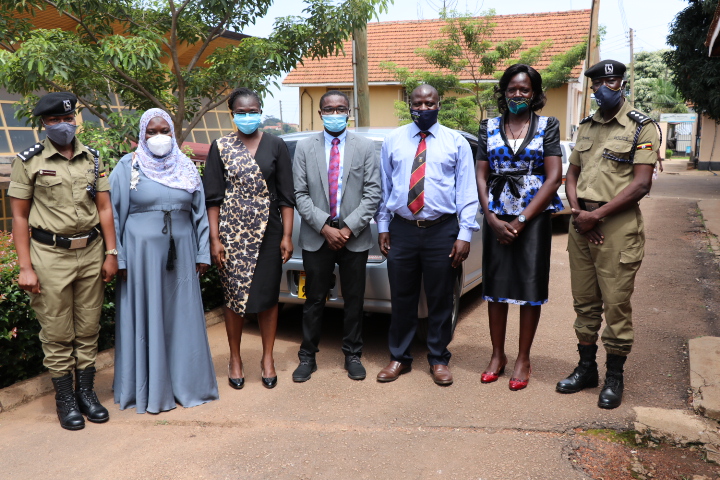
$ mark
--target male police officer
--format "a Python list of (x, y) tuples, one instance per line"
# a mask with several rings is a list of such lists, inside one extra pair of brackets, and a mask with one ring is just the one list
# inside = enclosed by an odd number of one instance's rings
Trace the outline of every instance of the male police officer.
[[(13, 219), (13, 235), (20, 265), (19, 286), (29, 292), (31, 304), (41, 326), (40, 338), (45, 356), (44, 365), (50, 370), (56, 393), (57, 413), (62, 427), (72, 431), (84, 428), (84, 413), (90, 422), (101, 423), (109, 419), (108, 411), (100, 404), (93, 388), (100, 316), (104, 294), (103, 281), (109, 282), (118, 270), (116, 245), (108, 178), (97, 151), (82, 145), (75, 137), (76, 122), (75, 118), (76, 96), (66, 91), (44, 95), (33, 110), (33, 115), (41, 117), (47, 138), (22, 152), (14, 159), (9, 190)], [(76, 370), (76, 383), (74, 392), (72, 370)]]
[(610, 409), (621, 405), (623, 390), (623, 366), (633, 344), (632, 310), (630, 300), (634, 287), (634, 279), (643, 258), (645, 241), (643, 221), (638, 202), (650, 191), (653, 169), (659, 147), (658, 133), (650, 118), (635, 110), (623, 96), (625, 64), (607, 59), (591, 67), (584, 73), (592, 80), (592, 87), (599, 109), (595, 114), (582, 120), (566, 177), (566, 192), (573, 214), (568, 243), (572, 290), (576, 315), (574, 326), (579, 343), (580, 362), (571, 375), (557, 384), (556, 390), (563, 393), (573, 393), (599, 384), (596, 359), (598, 333), (604, 312), (606, 325), (602, 333), (602, 341), (607, 354), (605, 383), (599, 396), (598, 407)]

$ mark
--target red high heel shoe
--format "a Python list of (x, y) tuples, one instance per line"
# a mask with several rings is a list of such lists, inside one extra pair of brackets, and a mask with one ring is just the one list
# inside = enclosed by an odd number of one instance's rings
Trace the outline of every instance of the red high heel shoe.
[(523, 381), (515, 378), (511, 378), (509, 382), (509, 389), (513, 391), (517, 391), (526, 388), (529, 382), (530, 376), (532, 372), (532, 369), (530, 368), (527, 379)]
[(503, 375), (505, 370), (505, 366), (503, 366), (497, 373), (493, 372), (483, 372), (481, 375), (481, 383), (492, 383), (498, 380), (499, 376)]

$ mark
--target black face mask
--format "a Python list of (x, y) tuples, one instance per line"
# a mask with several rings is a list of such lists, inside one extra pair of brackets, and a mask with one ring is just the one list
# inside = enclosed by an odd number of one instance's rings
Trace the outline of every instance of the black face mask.
[(410, 111), (411, 117), (413, 121), (418, 127), (422, 131), (428, 131), (437, 121), (439, 109), (431, 110), (416, 110), (411, 108)]

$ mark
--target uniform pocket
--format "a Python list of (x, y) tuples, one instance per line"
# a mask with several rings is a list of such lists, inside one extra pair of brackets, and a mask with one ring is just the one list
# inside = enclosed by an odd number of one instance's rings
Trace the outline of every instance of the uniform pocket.
[(589, 150), (592, 148), (593, 142), (594, 141), (588, 140), (581, 140), (583, 141), (578, 141), (575, 146), (574, 149), (580, 152), (584, 152)]
[(632, 143), (630, 142), (619, 140), (615, 140), (604, 143), (603, 158), (607, 159), (610, 167), (611, 171), (615, 172), (628, 170), (630, 166), (630, 155), (632, 147)]
[(630, 264), (642, 261), (644, 256), (644, 247), (641, 245), (637, 245), (628, 248), (620, 252), (620, 263), (625, 264)]
[(38, 197), (45, 205), (52, 206), (57, 204), (61, 197), (62, 178), (57, 176), (38, 176), (35, 186), (36, 186), (35, 192)]

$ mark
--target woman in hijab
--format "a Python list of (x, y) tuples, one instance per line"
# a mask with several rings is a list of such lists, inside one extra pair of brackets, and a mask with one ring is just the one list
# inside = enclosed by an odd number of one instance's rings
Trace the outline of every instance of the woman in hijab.
[(218, 399), (218, 390), (207, 335), (198, 276), (205, 273), (210, 262), (208, 222), (201, 179), (193, 162), (181, 152), (174, 136), (174, 125), (169, 115), (161, 109), (154, 108), (145, 112), (141, 118), (138, 147), (135, 151), (123, 157), (110, 175), (117, 241), (119, 278), (116, 289), (116, 320), (114, 398), (120, 409), (136, 408), (137, 413), (156, 413), (173, 409), (179, 404), (187, 408)]

